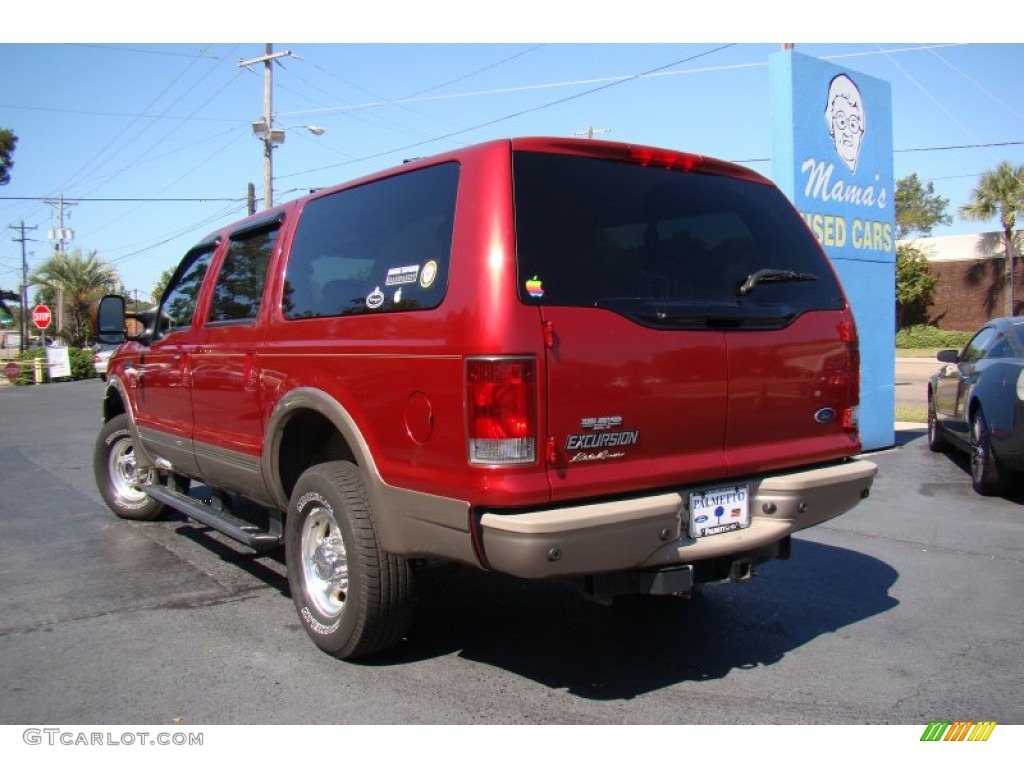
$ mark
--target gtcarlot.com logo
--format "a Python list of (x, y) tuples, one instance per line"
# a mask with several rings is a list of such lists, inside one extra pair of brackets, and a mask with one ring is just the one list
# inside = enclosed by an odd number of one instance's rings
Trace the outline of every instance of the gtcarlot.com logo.
[(994, 721), (931, 721), (926, 728), (920, 740), (925, 741), (987, 741), (998, 723)]
[(58, 728), (27, 728), (21, 736), (25, 744), (33, 746), (45, 745), (50, 746), (204, 746), (204, 734), (200, 732), (183, 732), (115, 731), (94, 732), (69, 730)]

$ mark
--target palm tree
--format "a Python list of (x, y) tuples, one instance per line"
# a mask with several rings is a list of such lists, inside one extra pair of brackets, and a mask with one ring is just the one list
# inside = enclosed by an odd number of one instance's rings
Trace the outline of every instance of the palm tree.
[(966, 220), (984, 221), (999, 216), (1004, 237), (1006, 259), (1005, 276), (1005, 288), (1006, 315), (1015, 315), (1013, 234), (1017, 215), (1024, 214), (1024, 165), (1014, 167), (1007, 161), (1002, 161), (996, 168), (985, 173), (980, 179), (972, 193), (970, 202), (959, 210), (961, 215)]
[(91, 305), (105, 294), (116, 291), (121, 283), (115, 268), (100, 258), (95, 250), (85, 255), (80, 248), (69, 253), (57, 252), (49, 259), (34, 270), (29, 279), (30, 283), (55, 291), (61, 290), (64, 315), (64, 321), (61, 334), (71, 346), (85, 346), (91, 335), (89, 313)]

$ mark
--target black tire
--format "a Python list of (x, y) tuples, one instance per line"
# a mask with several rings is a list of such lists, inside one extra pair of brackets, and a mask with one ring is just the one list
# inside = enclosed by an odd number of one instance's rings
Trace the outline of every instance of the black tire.
[(929, 392), (928, 401), (927, 417), (928, 435), (928, 446), (931, 451), (936, 452), (941, 452), (945, 451), (947, 444), (938, 423), (935, 404), (931, 392)]
[(157, 482), (156, 469), (148, 473), (140, 472), (135, 460), (134, 450), (129, 429), (129, 418), (127, 414), (120, 414), (107, 422), (99, 432), (94, 449), (94, 474), (99, 492), (109, 508), (121, 518), (140, 521), (153, 520), (163, 512), (164, 505), (146, 495), (140, 488), (143, 482)]
[(381, 549), (370, 503), (358, 469), (350, 462), (338, 461), (314, 466), (304, 472), (294, 488), (286, 522), (286, 556), (290, 590), (303, 627), (318, 648), (339, 658), (353, 658), (381, 652), (400, 642), (411, 619), (412, 597), (412, 573), (407, 561)]
[(1005, 483), (1004, 475), (992, 450), (989, 428), (982, 410), (979, 406), (971, 417), (970, 442), (970, 465), (973, 489), (981, 495), (998, 495), (1004, 489)]

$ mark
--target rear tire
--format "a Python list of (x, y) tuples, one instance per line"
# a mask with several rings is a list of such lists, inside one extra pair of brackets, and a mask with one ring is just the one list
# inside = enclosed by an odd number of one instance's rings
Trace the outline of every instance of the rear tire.
[(1005, 477), (992, 450), (990, 432), (983, 412), (979, 406), (971, 418), (970, 441), (970, 465), (973, 489), (981, 495), (998, 495), (1005, 488)]
[(389, 554), (381, 548), (370, 503), (358, 469), (350, 462), (338, 461), (314, 466), (304, 472), (294, 488), (286, 523), (286, 556), (290, 590), (303, 627), (318, 648), (339, 658), (353, 658), (381, 652), (400, 642), (411, 620), (412, 578), (409, 561)]
[(125, 519), (140, 521), (153, 520), (163, 512), (164, 505), (148, 496), (141, 489), (144, 484), (158, 482), (157, 470), (142, 471), (138, 466), (129, 428), (130, 421), (127, 414), (121, 414), (109, 420), (100, 431), (95, 444), (93, 461), (95, 479), (100, 493), (108, 507), (118, 516)]

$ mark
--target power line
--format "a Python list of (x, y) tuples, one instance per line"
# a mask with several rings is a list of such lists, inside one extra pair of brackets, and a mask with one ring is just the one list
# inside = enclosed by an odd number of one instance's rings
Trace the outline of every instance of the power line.
[[(238, 202), (245, 199), (237, 197), (227, 197), (213, 198), (209, 197), (199, 198), (143, 198), (139, 197), (109, 198), (71, 197), (66, 196), (62, 198), (67, 202), (190, 202)], [(45, 201), (47, 197), (29, 196), (0, 196), (0, 200)]]
[(994, 142), (941, 146), (917, 148), (895, 149), (894, 152), (903, 153), (933, 151), (941, 151), (963, 149), (987, 148), (1005, 146), (1016, 146), (1024, 144), (1024, 141), (1008, 141), (1006, 142)]
[(433, 142), (445, 140), (516, 118), (575, 100), (616, 86), (628, 82), (651, 76), (674, 66), (708, 56), (734, 46), (736, 44), (724, 44), (664, 65), (639, 73), (599, 85), (575, 94), (519, 111), (475, 125), (401, 147), (380, 152), (357, 159), (289, 174), (279, 178), (287, 178), (325, 170), (368, 160), (416, 148)]
[[(395, 99), (381, 99), (375, 94), (346, 81), (341, 80), (378, 99), (378, 101), (306, 110), (300, 110), (278, 113), (282, 117), (296, 117), (329, 113), (338, 113), (411, 103), (447, 100), (539, 90), (546, 90), (599, 83), (613, 84), (641, 77), (669, 77), (748, 69), (757, 69), (767, 67), (767, 62), (762, 61), (679, 70), (659, 71), (665, 68), (638, 75), (620, 75), (532, 84), (429, 96), (422, 95), (437, 88), (429, 88), (407, 96)], [(947, 43), (833, 55), (819, 57), (826, 61), (929, 50), (934, 48), (957, 47), (968, 45), (964, 43)], [(333, 73), (320, 69), (327, 74)]]
[[(894, 149), (893, 153), (907, 153), (941, 151), (997, 147), (1002, 146), (1013, 146), (1024, 145), (1024, 140), (1015, 140), (1017, 141), (995, 142), (989, 142), (970, 144)], [(733, 159), (729, 162), (740, 163), (770, 162), (772, 157), (761, 157), (759, 158)]]
[(125, 113), (96, 110), (74, 110), (49, 107), (4, 104), (0, 104), (0, 108), (13, 110), (37, 111), (73, 115), (84, 115), (106, 117), (117, 117), (159, 120), (169, 120), (183, 122), (202, 121), (207, 122), (238, 123), (238, 118), (228, 118), (181, 116), (158, 114)]
[[(237, 197), (231, 198), (75, 198), (65, 197), (65, 201), (71, 203), (244, 203), (246, 199)], [(995, 146), (1017, 146), (1024, 145), (1024, 139), (1015, 141), (988, 141), (972, 144), (948, 144), (941, 146), (909, 146), (899, 150), (893, 150), (894, 154), (929, 152), (947, 152), (953, 150), (975, 150)], [(13, 200), (39, 202), (47, 201), (48, 197), (32, 196), (0, 195), (0, 200)], [(732, 160), (731, 163), (770, 163), (772, 158), (745, 158), (740, 160)]]
[(77, 43), (70, 43), (69, 45), (80, 47), (88, 47), (107, 50), (166, 56), (192, 58), (211, 58), (201, 52), (197, 54), (137, 48), (133, 47), (101, 44)]

